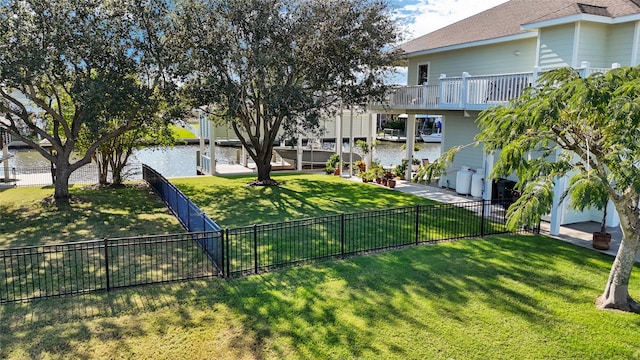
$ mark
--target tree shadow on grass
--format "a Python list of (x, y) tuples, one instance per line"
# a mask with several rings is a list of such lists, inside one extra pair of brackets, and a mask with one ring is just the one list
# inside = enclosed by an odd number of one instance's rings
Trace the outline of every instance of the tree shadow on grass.
[(277, 222), (375, 209), (393, 208), (420, 203), (434, 203), (427, 199), (393, 191), (377, 186), (327, 177), (306, 177), (299, 175), (276, 177), (283, 183), (279, 186), (261, 187), (246, 187), (238, 186), (238, 177), (227, 181), (221, 180), (216, 185), (192, 184), (185, 181), (176, 181), (177, 187), (217, 223), (224, 227), (236, 227)]
[[(6, 356), (18, 346), (27, 346), (27, 354), (38, 356), (43, 350), (53, 354), (82, 358), (92, 357), (91, 348), (77, 345), (95, 337), (117, 351), (114, 355), (130, 353), (140, 339), (161, 339), (172, 329), (178, 328), (201, 332), (214, 324), (219, 327), (212, 340), (221, 342), (221, 351), (249, 358), (351, 358), (384, 356), (390, 353), (397, 357), (416, 358), (411, 345), (423, 338), (428, 342), (445, 342), (455, 347), (460, 338), (442, 339), (443, 324), (460, 329), (460, 337), (466, 337), (465, 329), (487, 322), (485, 332), (493, 333), (492, 322), (521, 322), (534, 329), (542, 327), (558, 338), (548, 339), (549, 351), (572, 351), (578, 355), (594, 349), (580, 349), (581, 343), (563, 344), (563, 330), (571, 321), (554, 308), (554, 302), (563, 300), (589, 317), (596, 312), (592, 302), (606, 278), (610, 258), (548, 238), (535, 236), (504, 236), (408, 249), (306, 266), (230, 281), (216, 280), (155, 286), (82, 296), (43, 300), (25, 304), (0, 305), (0, 357)], [(478, 356), (489, 356), (501, 346), (519, 347), (516, 340), (506, 344), (478, 344)], [(605, 333), (597, 341), (614, 349), (618, 344)], [(488, 308), (487, 313), (472, 313), (468, 307), (477, 307), (479, 303)], [(640, 327), (637, 321), (627, 322), (625, 326)], [(393, 331), (387, 336), (379, 336), (380, 331)], [(622, 318), (609, 320), (615, 327)]]
[(128, 188), (100, 190), (75, 187), (71, 189), (72, 199), (70, 203), (61, 205), (45, 199), (16, 207), (0, 204), (0, 227), (2, 231), (0, 238), (0, 247), (3, 248), (89, 240), (101, 238), (109, 238), (180, 232), (184, 230), (155, 194), (146, 187), (137, 186)]

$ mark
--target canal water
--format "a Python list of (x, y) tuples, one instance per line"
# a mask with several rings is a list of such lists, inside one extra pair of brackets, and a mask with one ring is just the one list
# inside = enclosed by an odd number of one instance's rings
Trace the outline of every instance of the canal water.
[[(196, 153), (199, 149), (199, 145), (184, 145), (186, 146), (162, 147), (148, 147), (135, 151), (131, 161), (144, 163), (155, 169), (166, 177), (196, 176)], [(389, 142), (380, 142), (373, 150), (373, 159), (386, 167), (390, 167), (400, 164), (406, 153), (402, 148), (402, 144)], [(50, 167), (50, 163), (35, 150), (21, 150), (11, 149), (9, 153), (15, 155), (9, 161), (9, 167), (22, 168)], [(417, 143), (418, 150), (414, 152), (414, 159), (429, 159), (430, 163), (440, 156), (441, 145), (430, 143)], [(231, 164), (237, 161), (239, 148), (216, 146), (216, 159), (219, 164)], [(345, 144), (345, 159), (348, 159), (348, 144)], [(354, 152), (361, 153), (359, 148), (354, 148)]]

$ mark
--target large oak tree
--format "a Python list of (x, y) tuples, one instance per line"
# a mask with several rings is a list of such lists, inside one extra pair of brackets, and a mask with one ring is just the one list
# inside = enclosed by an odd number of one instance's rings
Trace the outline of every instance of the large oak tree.
[(384, 77), (397, 59), (398, 53), (393, 47), (399, 40), (399, 33), (385, 1), (373, 0), (185, 0), (177, 7), (179, 23), (175, 28), (183, 30), (183, 36), (176, 39), (185, 46), (186, 86), (195, 104), (209, 110), (214, 119), (229, 123), (257, 166), (259, 183), (272, 183), (270, 178), (272, 149), (280, 130), (294, 132), (297, 127), (312, 128), (318, 124), (317, 118), (323, 113), (337, 108), (338, 101), (348, 106), (365, 102), (369, 97), (382, 94)]
[[(38, 151), (55, 165), (56, 176), (54, 197), (58, 200), (69, 199), (68, 180), (71, 173), (91, 161), (92, 154), (99, 146), (131, 129), (141, 126), (156, 113), (166, 89), (168, 70), (162, 65), (168, 58), (165, 48), (169, 5), (163, 1), (117, 0), (5, 0), (0, 5), (0, 117), (4, 118), (0, 125)], [(81, 136), (90, 140), (81, 152), (78, 143)], [(39, 142), (39, 137), (51, 144), (52, 151)]]

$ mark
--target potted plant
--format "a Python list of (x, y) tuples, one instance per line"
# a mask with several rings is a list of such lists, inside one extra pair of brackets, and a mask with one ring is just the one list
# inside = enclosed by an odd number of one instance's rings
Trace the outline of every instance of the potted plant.
[(370, 182), (375, 178), (375, 174), (373, 171), (369, 170), (367, 171), (358, 173), (357, 177), (358, 176), (361, 177), (362, 181), (365, 182)]
[(361, 160), (358, 160), (354, 162), (354, 166), (357, 168), (358, 168), (360, 173), (364, 173), (366, 170), (366, 164), (365, 162)]
[(384, 170), (381, 164), (380, 164), (376, 162), (372, 162), (370, 167), (370, 171), (371, 171), (373, 175), (373, 179), (375, 179), (376, 183), (381, 184), (384, 173)]
[(611, 238), (611, 234), (606, 231), (606, 224), (607, 210), (608, 196), (607, 200), (602, 207), (603, 212), (603, 216), (600, 227), (600, 231), (592, 233), (592, 247), (596, 249), (603, 250), (608, 250), (610, 247)]
[(606, 188), (602, 178), (592, 171), (586, 173), (580, 174), (573, 177), (570, 182), (567, 192), (563, 194), (562, 199), (568, 194), (571, 194), (571, 207), (579, 211), (589, 208), (595, 208), (603, 211), (603, 216), (600, 225), (600, 230), (592, 233), (592, 247), (599, 250), (609, 250), (611, 239), (611, 234), (606, 232), (607, 205), (609, 200), (609, 194), (605, 191)]
[[(357, 140), (355, 144), (355, 145), (361, 149), (363, 155), (363, 159), (365, 163), (365, 165), (367, 161), (372, 160), (367, 158), (369, 153), (371, 153), (375, 147), (378, 143), (377, 140), (374, 140), (370, 143), (364, 140)], [(371, 164), (374, 161), (370, 161)], [(366, 164), (365, 167), (366, 169)]]
[(325, 170), (326, 173), (329, 174), (339, 175), (339, 162), (340, 158), (338, 154), (336, 153), (337, 154), (332, 154), (325, 164), (326, 165)]
[(396, 184), (396, 180), (395, 178), (391, 178), (387, 180), (387, 186), (390, 188), (395, 188)]
[(394, 175), (399, 178), (403, 178), (405, 175), (408, 164), (408, 160), (404, 159), (403, 159), (401, 164), (394, 167), (393, 172)]

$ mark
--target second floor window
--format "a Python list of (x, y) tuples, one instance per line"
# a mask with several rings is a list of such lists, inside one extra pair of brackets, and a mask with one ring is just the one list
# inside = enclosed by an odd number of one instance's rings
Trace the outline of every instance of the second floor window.
[(417, 84), (420, 85), (424, 84), (428, 82), (428, 64), (418, 65), (418, 80)]

